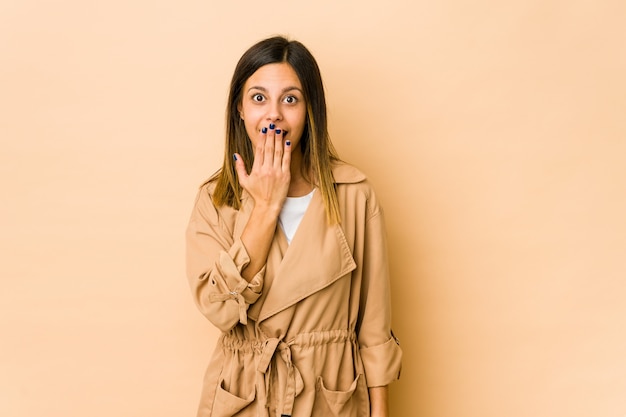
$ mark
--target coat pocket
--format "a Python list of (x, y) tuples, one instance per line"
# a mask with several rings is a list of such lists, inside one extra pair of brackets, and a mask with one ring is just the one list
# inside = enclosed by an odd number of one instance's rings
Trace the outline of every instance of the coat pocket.
[(213, 417), (232, 417), (238, 415), (238, 413), (248, 406), (254, 401), (256, 392), (254, 388), (248, 398), (242, 398), (231, 393), (224, 389), (224, 382), (222, 378), (217, 386), (217, 387), (212, 414)]
[(346, 417), (364, 417), (369, 416), (369, 396), (363, 374), (359, 374), (353, 382), (347, 391), (334, 391), (327, 389), (321, 376), (317, 377), (316, 388), (316, 394), (313, 412), (313, 416)]

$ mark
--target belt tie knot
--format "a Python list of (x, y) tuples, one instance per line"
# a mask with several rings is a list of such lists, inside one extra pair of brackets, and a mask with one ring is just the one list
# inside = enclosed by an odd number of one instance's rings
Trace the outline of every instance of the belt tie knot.
[[(300, 372), (292, 361), (292, 354), (290, 344), (286, 343), (278, 338), (268, 338), (264, 343), (257, 369), (265, 375), (266, 401), (269, 400), (270, 390), (270, 386), (272, 383), (272, 369), (275, 368), (278, 375), (278, 381), (284, 380), (284, 386), (282, 390), (283, 395), (279, 404), (281, 416), (291, 416), (296, 396), (300, 394), (304, 387), (303, 379)], [(275, 361), (275, 367), (270, 366), (273, 358), (277, 356), (280, 357), (281, 361)], [(278, 351), (279, 355), (274, 355)]]

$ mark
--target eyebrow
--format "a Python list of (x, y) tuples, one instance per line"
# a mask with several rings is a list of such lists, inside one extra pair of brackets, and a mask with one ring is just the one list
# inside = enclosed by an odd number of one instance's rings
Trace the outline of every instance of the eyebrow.
[[(281, 93), (285, 93), (289, 91), (296, 90), (303, 94), (303, 91), (299, 88), (295, 86), (291, 86), (284, 88), (281, 92)], [(253, 86), (248, 89), (248, 92), (255, 89), (258, 90), (265, 92), (269, 91), (265, 88), (261, 86)]]

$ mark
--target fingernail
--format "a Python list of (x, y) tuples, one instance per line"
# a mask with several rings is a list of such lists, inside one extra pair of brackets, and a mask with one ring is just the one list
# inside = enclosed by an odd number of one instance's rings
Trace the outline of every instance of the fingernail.
[(274, 129), (275, 128), (275, 124), (271, 123), (270, 122), (269, 129)]
[(281, 133), (281, 129), (276, 129), (275, 132), (276, 134), (280, 134)]
[(289, 146), (291, 145), (291, 142), (290, 141), (286, 141), (286, 145)]
[(267, 127), (263, 127), (261, 131), (263, 132), (261, 133), (265, 133), (263, 134), (267, 133), (267, 129), (268, 131)]
[(236, 162), (237, 161), (237, 157), (236, 154), (233, 154), (233, 158)]

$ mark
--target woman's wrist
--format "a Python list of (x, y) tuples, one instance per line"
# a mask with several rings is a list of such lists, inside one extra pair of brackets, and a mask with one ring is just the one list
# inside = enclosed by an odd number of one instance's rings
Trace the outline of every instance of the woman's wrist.
[(275, 202), (255, 201), (251, 216), (257, 216), (261, 218), (270, 219), (277, 219), (283, 207), (284, 201), (279, 203)]
[(370, 417), (389, 417), (388, 406), (388, 390), (387, 386), (382, 386), (378, 387), (369, 388), (370, 406)]

